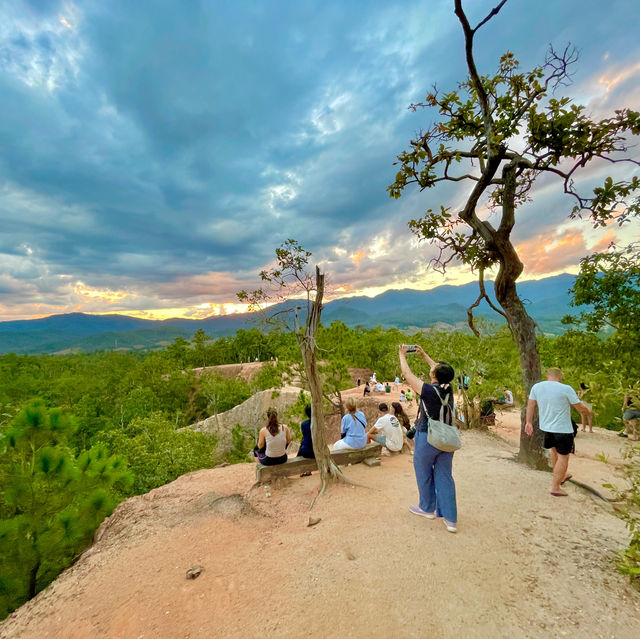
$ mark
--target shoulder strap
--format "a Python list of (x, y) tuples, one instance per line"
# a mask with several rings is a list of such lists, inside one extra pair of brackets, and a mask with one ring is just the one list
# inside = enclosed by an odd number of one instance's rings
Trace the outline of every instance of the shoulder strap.
[[(440, 421), (445, 422), (445, 410), (451, 412), (450, 408), (448, 404), (449, 394), (450, 390), (446, 390), (444, 400), (436, 387), (432, 385), (433, 390), (435, 391), (441, 402), (440, 415)], [(426, 406), (425, 411), (426, 413)]]

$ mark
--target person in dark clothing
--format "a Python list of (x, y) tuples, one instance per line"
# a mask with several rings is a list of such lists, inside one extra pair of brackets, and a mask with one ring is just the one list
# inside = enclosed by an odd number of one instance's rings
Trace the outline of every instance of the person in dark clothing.
[(315, 458), (313, 447), (311, 431), (311, 406), (307, 404), (305, 407), (305, 414), (309, 418), (301, 423), (302, 441), (298, 453), (298, 457), (310, 458), (311, 459)]

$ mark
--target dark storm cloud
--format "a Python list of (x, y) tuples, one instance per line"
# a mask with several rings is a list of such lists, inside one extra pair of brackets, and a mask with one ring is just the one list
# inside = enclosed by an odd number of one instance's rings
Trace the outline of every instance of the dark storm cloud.
[[(412, 277), (430, 249), (416, 248), (406, 229), (406, 221), (441, 203), (462, 201), (462, 187), (390, 200), (384, 191), (395, 175), (393, 160), (418, 130), (429, 125), (429, 113), (407, 111), (408, 104), (422, 100), (433, 83), (450, 90), (464, 74), (462, 38), (450, 3), (284, 1), (231, 3), (227, 2), (110, 1), (106, 2), (0, 2), (0, 95), (2, 99), (0, 175), (0, 272), (4, 273), (0, 318), (11, 305), (39, 300), (63, 308), (83, 302), (73, 292), (77, 280), (94, 288), (134, 291), (148, 308), (183, 290), (188, 303), (218, 296), (220, 302), (269, 261), (277, 244), (293, 236), (336, 269), (333, 279), (369, 287)], [(598, 104), (607, 110), (637, 90), (637, 73), (623, 74), (639, 61), (634, 28), (640, 11), (635, 3), (612, 3), (604, 13), (599, 4), (574, 1), (531, 3), (512, 1), (478, 35), (477, 58), (484, 73), (493, 70), (502, 51), (512, 49), (526, 68), (542, 61), (548, 41), (560, 47), (570, 40), (582, 51), (574, 86), (586, 100), (595, 95), (597, 74), (616, 67), (625, 71)], [(545, 190), (526, 218), (526, 236), (554, 227), (567, 214)], [(353, 252), (366, 250), (378, 238), (388, 248), (354, 262)], [(482, 17), (493, 3), (468, 3), (473, 20)], [(29, 278), (22, 301), (6, 292)]]

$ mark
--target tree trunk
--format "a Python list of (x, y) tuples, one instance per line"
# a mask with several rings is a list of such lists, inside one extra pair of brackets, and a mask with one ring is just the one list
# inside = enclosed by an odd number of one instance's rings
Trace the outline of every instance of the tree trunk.
[(321, 316), (324, 287), (324, 275), (316, 266), (316, 295), (307, 314), (304, 334), (299, 341), (304, 367), (311, 395), (311, 429), (313, 449), (321, 479), (321, 489), (319, 494), (323, 493), (327, 485), (343, 476), (338, 467), (332, 462), (326, 440), (322, 387), (322, 385), (317, 368), (316, 347), (316, 335)]
[(35, 597), (36, 593), (37, 579), (37, 575), (40, 565), (40, 560), (37, 560), (33, 567), (29, 570), (29, 599)]
[(331, 462), (330, 453), (326, 440), (323, 399), (321, 383), (317, 369), (314, 349), (304, 342), (301, 349), (304, 366), (311, 395), (311, 428), (313, 448), (321, 479), (324, 485), (331, 478)]
[[(494, 285), (496, 298), (506, 315), (508, 323), (518, 349), (520, 360), (524, 390), (527, 397), (532, 386), (541, 380), (541, 367), (536, 335), (536, 326), (534, 320), (530, 317), (517, 293), (516, 280), (523, 268), (514, 248), (509, 241), (507, 246), (501, 246), (500, 268)], [(534, 423), (534, 434), (530, 437), (524, 433), (526, 409), (522, 409), (519, 460), (539, 470), (548, 469), (548, 462), (542, 446), (542, 432), (538, 429), (537, 418)]]

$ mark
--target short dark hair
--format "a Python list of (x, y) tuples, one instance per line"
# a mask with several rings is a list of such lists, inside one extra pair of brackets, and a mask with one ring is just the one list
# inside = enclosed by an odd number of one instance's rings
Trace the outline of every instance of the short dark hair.
[(388, 405), (385, 403), (380, 403), (378, 407), (379, 410), (383, 412), (387, 412), (389, 409), (388, 410)]
[(438, 362), (434, 368), (434, 375), (439, 384), (445, 384), (449, 383), (453, 380), (455, 375), (454, 370), (450, 365), (444, 362)]
[(311, 418), (311, 408), (310, 404), (307, 404), (305, 407), (304, 411), (307, 417)]

